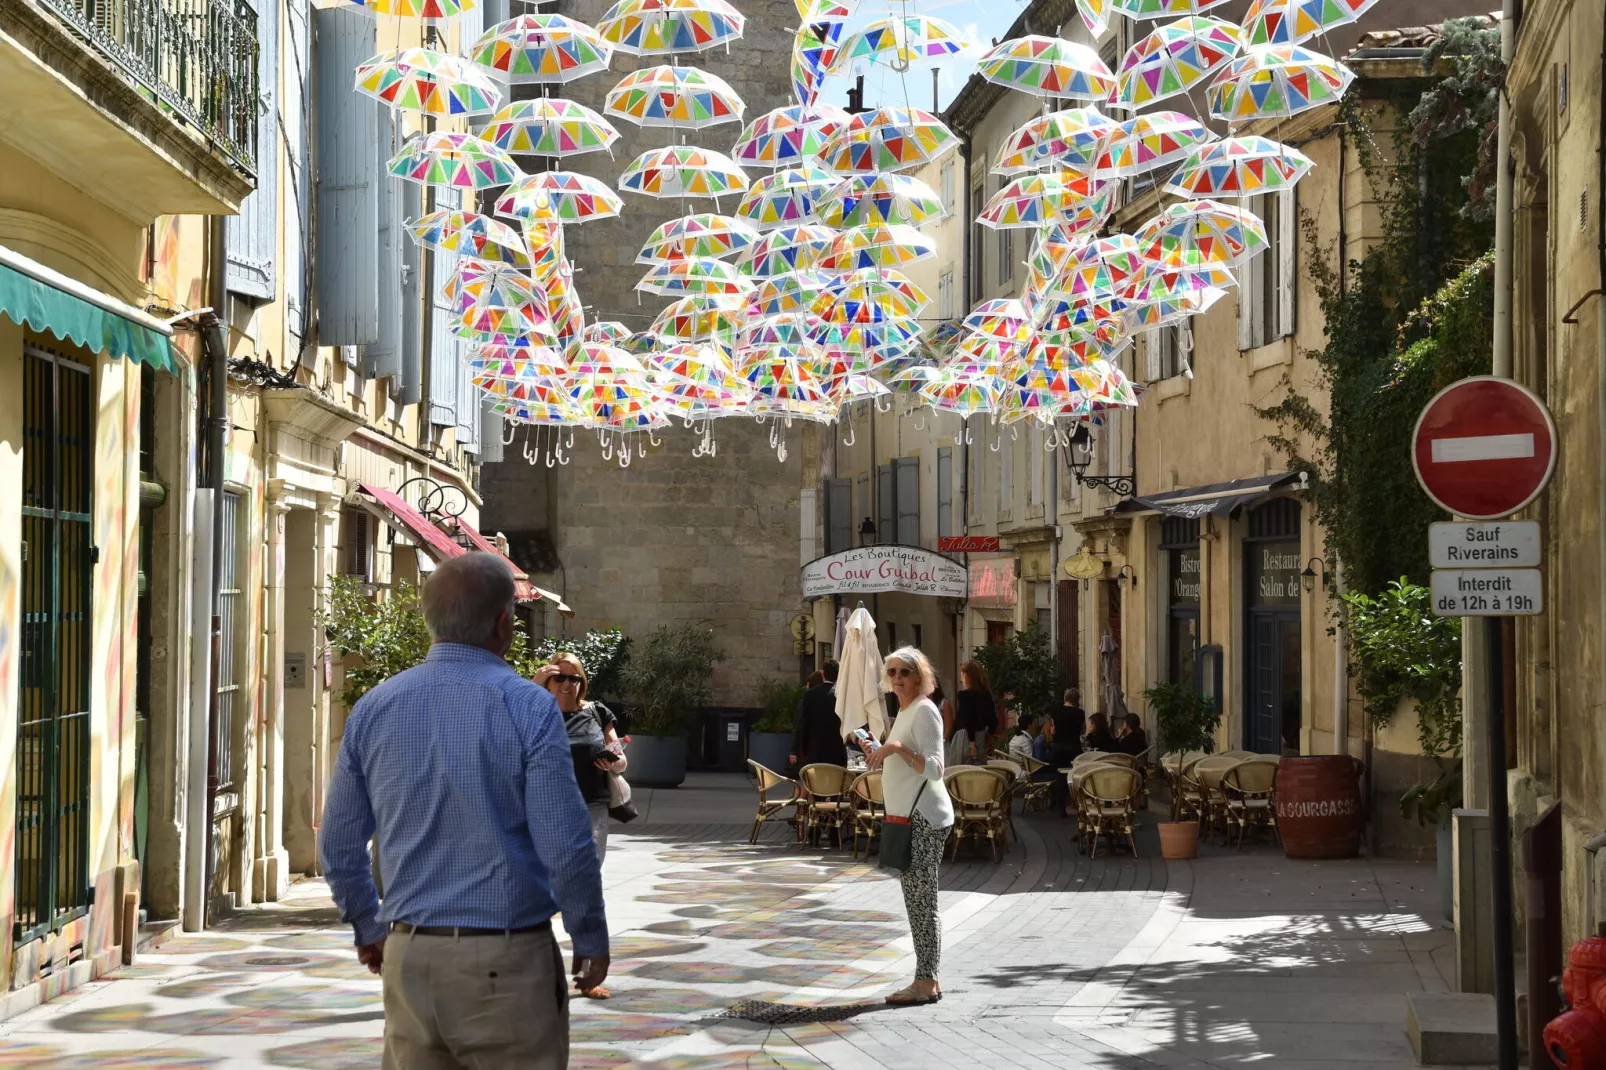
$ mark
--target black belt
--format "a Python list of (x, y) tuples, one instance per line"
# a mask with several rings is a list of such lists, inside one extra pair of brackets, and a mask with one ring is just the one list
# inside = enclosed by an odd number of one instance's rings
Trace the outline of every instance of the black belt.
[(394, 921), (390, 923), (390, 931), (410, 935), (459, 937), (472, 936), (502, 936), (517, 935), (541, 932), (550, 932), (552, 923), (548, 920), (534, 925), (512, 928), (493, 928), (438, 926), (416, 926), (406, 922)]

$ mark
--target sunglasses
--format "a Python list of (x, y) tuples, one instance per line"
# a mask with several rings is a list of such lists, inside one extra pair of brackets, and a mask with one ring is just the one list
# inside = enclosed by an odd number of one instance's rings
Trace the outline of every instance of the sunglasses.
[(557, 684), (565, 684), (570, 683), (579, 684), (584, 680), (581, 676), (569, 674), (554, 674), (548, 678), (550, 682)]
[(917, 670), (909, 667), (887, 667), (886, 672), (887, 678), (905, 678), (917, 675)]

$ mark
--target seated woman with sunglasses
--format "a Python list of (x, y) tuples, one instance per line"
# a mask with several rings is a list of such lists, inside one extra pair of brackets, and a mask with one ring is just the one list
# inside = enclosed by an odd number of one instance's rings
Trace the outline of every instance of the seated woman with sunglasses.
[(902, 647), (885, 657), (886, 685), (899, 702), (899, 712), (884, 744), (860, 741), (869, 770), (883, 769), (882, 783), (887, 815), (911, 817), (912, 828), (911, 863), (901, 876), (904, 898), (916, 954), (916, 977), (912, 985), (886, 998), (889, 1004), (904, 1005), (935, 1003), (943, 997), (938, 975), (941, 951), (941, 926), (938, 911), (938, 880), (942, 850), (955, 816), (943, 780), (942, 718), (929, 696), (936, 686), (935, 674), (926, 656), (914, 647)]
[[(536, 672), (533, 681), (547, 689), (554, 697), (565, 720), (576, 780), (588, 808), (599, 863), (604, 860), (608, 835), (610, 796), (610, 773), (623, 773), (626, 763), (621, 751), (614, 714), (603, 704), (586, 700), (588, 680), (582, 663), (575, 654), (560, 652)], [(611, 994), (601, 986), (580, 992), (588, 998), (605, 999)]]

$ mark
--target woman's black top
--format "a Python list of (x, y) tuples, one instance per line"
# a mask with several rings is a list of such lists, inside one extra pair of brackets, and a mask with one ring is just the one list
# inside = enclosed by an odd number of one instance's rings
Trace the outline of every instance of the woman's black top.
[(587, 803), (608, 802), (610, 797), (609, 773), (594, 766), (595, 759), (609, 753), (604, 729), (615, 723), (615, 716), (604, 704), (587, 701), (579, 710), (565, 715), (565, 725), (570, 745), (575, 777), (581, 793)]
[(997, 710), (991, 695), (983, 691), (967, 689), (959, 691), (955, 698), (955, 729), (970, 732), (997, 732)]
[(1145, 730), (1139, 728), (1130, 731), (1115, 742), (1118, 752), (1140, 757), (1148, 750), (1148, 743)]
[(1119, 748), (1115, 739), (1107, 730), (1096, 730), (1087, 736), (1086, 745), (1088, 750), (1107, 752), (1118, 752)]

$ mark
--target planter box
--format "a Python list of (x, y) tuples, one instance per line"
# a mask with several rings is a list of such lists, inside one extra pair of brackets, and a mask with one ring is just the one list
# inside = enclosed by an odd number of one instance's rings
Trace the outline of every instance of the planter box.
[(634, 734), (628, 747), (629, 767), (627, 778), (633, 785), (655, 788), (676, 788), (685, 781), (687, 766), (687, 743), (684, 736), (660, 737)]
[(787, 775), (788, 760), (791, 752), (792, 735), (788, 733), (750, 733), (747, 738), (748, 744), (747, 757), (752, 760), (781, 775)]

